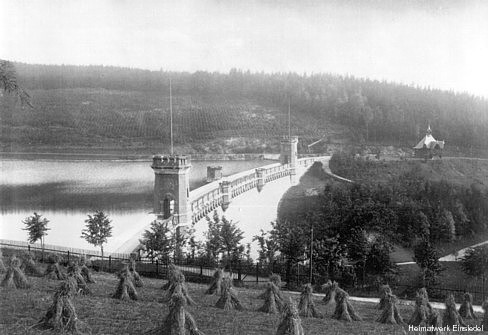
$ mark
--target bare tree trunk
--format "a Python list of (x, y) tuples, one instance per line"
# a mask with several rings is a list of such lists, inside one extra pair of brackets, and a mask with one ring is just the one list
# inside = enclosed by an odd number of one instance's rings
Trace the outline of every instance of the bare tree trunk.
[(101, 250), (101, 254), (102, 260), (101, 265), (102, 271), (104, 267), (104, 256), (103, 245), (100, 245)]
[(44, 262), (44, 251), (45, 253), (44, 246), (44, 236), (42, 236), (41, 239), (41, 247), (42, 251), (41, 262)]
[(227, 253), (228, 257), (229, 271), (229, 272), (232, 276), (232, 261), (230, 256), (230, 252), (228, 249)]

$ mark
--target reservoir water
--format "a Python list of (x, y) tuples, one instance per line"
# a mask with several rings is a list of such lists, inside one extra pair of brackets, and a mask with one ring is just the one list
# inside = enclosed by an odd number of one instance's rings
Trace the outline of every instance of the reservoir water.
[[(104, 248), (108, 251), (115, 251), (132, 236), (148, 225), (155, 218), (151, 213), (154, 176), (150, 160), (138, 161), (42, 159), (9, 159), (1, 158), (0, 163), (0, 238), (27, 241), (27, 234), (21, 221), (34, 212), (40, 213), (50, 221), (48, 226), (50, 229), (44, 243), (88, 249), (95, 249), (80, 237), (87, 215), (95, 210), (104, 210), (113, 221), (113, 236)], [(259, 198), (255, 189), (237, 198), (225, 215), (230, 219), (239, 222), (239, 226), (245, 233), (245, 242), (250, 242), (260, 229), (269, 229), (271, 221), (275, 219), (277, 207), (280, 197), (291, 184), (274, 182), (265, 187)], [(272, 163), (266, 160), (253, 161), (192, 161), (192, 168), (190, 178), (190, 186), (192, 190), (205, 183), (206, 169), (208, 165), (219, 165), (223, 167), (224, 176)], [(207, 228), (202, 224), (196, 229), (201, 232)]]

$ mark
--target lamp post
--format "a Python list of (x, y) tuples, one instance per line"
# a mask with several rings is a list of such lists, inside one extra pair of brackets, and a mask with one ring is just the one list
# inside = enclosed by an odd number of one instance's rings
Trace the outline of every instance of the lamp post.
[(313, 277), (313, 221), (311, 222), (310, 241), (310, 262), (309, 267), (310, 265), (309, 272), (309, 281), (312, 285)]

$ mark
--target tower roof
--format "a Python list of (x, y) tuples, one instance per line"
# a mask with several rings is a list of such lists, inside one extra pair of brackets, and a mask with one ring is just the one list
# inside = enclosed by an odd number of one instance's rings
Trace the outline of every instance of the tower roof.
[(444, 147), (445, 142), (443, 141), (437, 141), (432, 135), (432, 131), (429, 123), (429, 125), (426, 134), (422, 140), (421, 139), (415, 147), (414, 145), (414, 149), (419, 149), (426, 148), (431, 149), (435, 147), (437, 144), (442, 150)]

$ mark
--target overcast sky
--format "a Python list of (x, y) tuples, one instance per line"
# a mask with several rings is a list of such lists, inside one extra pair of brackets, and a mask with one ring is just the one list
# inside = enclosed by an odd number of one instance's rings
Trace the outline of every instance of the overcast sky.
[(133, 1), (113, 0), (0, 0), (0, 58), (30, 63), (55, 64), (99, 64), (142, 68), (190, 71), (202, 70), (226, 72), (232, 68), (265, 72), (290, 71), (313, 73), (325, 72), (358, 76), (467, 92), (488, 97), (488, 1), (439, 0), (289, 1), (176, 0), (172, 1), (156, 0)]

